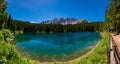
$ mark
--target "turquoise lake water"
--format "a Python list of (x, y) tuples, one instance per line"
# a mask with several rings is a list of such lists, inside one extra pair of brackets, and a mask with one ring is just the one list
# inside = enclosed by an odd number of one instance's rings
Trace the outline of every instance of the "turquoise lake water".
[(28, 33), (20, 34), (16, 35), (16, 39), (15, 39), (17, 43), (16, 42), (16, 47), (18, 51), (19, 52), (23, 55), (35, 60), (44, 61), (65, 61), (74, 59), (78, 57), (83, 54), (96, 44), (100, 39), (100, 34), (97, 32), (77, 32), (75, 33), (43, 33), (45, 34), (41, 33)]

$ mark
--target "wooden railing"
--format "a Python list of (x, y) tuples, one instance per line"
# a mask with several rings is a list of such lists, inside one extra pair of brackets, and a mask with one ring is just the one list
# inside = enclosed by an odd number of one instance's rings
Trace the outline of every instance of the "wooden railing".
[(118, 42), (118, 40), (114, 38), (113, 39), (113, 35), (110, 35), (110, 50), (109, 54), (110, 52), (109, 57), (109, 64), (120, 64), (120, 47), (119, 49), (120, 46), (117, 45), (120, 44), (120, 42)]

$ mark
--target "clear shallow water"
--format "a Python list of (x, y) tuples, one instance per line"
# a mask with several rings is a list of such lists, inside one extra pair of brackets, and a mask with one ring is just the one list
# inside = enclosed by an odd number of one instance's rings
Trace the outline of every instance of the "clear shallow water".
[(31, 58), (31, 59), (35, 59), (41, 61), (63, 61), (70, 60), (76, 58), (82, 54), (86, 52), (85, 51), (89, 50), (90, 47), (94, 45), (100, 40), (100, 36), (99, 33), (95, 32), (78, 32), (74, 33), (51, 33), (47, 34), (39, 33), (28, 33), (16, 35), (16, 42), (17, 40), (16, 46), (17, 50), (22, 54)]

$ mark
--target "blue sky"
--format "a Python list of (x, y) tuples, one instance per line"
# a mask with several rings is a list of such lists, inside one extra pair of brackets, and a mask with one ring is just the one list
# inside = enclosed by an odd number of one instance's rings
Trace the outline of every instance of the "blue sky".
[(105, 16), (106, 7), (107, 7), (108, 0), (7, 0), (8, 4), (7, 12), (11, 15), (13, 19), (22, 20), (33, 22), (39, 22), (45, 20), (49, 20), (54, 18), (63, 17), (70, 17), (79, 18), (83, 18), (90, 21), (103, 21)]

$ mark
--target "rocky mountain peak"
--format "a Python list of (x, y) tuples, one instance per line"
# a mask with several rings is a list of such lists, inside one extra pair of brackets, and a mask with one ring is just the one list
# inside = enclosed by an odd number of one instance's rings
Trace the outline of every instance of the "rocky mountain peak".
[(79, 19), (68, 17), (66, 18), (55, 18), (51, 20), (43, 21), (42, 20), (41, 24), (62, 24), (64, 25), (69, 24), (77, 24), (84, 23), (88, 23), (88, 21), (84, 19)]

